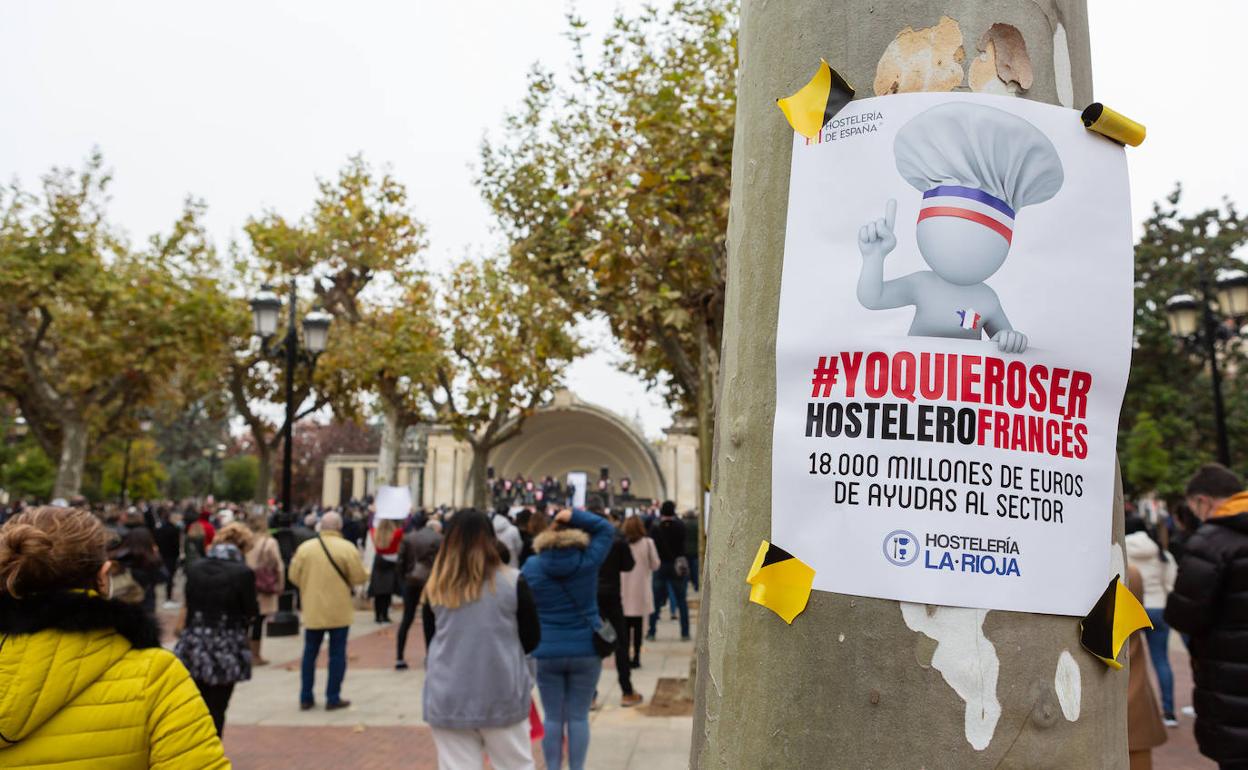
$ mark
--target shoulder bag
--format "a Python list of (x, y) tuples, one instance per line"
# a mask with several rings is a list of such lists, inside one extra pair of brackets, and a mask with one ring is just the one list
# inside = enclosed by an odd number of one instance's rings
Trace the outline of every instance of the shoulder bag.
[(274, 595), (279, 593), (281, 563), (279, 555), (270, 552), (269, 545), (271, 541), (274, 546), (271, 550), (276, 552), (276, 542), (268, 537), (261, 546), (263, 563), (258, 564), (255, 570), (255, 580), (257, 592), (267, 595)]

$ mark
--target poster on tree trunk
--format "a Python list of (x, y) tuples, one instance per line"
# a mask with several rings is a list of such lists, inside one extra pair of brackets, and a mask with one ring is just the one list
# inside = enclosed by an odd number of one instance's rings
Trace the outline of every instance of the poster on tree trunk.
[(815, 569), (815, 590), (936, 604), (1070, 615), (1085, 615), (1102, 591), (1109, 568), (1117, 425), (1128, 372), (1132, 340), (1133, 258), (1127, 170), (1123, 147), (1084, 129), (1075, 111), (1016, 98), (924, 93), (855, 100), (828, 122), (815, 139), (794, 138), (776, 352), (776, 409), (773, 439), (772, 541)]

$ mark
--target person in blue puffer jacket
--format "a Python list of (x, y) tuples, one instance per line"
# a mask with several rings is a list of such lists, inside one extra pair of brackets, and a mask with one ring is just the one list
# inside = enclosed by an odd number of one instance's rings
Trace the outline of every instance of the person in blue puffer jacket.
[(609, 521), (586, 511), (564, 509), (555, 515), (551, 528), (536, 537), (533, 544), (536, 555), (525, 562), (522, 573), (534, 596), (541, 625), (541, 642), (533, 653), (537, 663), (537, 682), (545, 714), (545, 735), (542, 743), (547, 769), (556, 770), (562, 767), (562, 745), (566, 733), (568, 748), (568, 765), (571, 770), (583, 770), (589, 746), (589, 709), (603, 665), (593, 645), (594, 630), (598, 625), (597, 589), (599, 568), (611, 549), (615, 531)]

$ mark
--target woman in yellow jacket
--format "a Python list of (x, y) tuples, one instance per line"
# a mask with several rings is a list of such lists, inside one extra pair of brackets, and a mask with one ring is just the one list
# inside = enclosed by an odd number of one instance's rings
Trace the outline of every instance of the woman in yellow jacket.
[(58, 770), (124, 770), (151, 768), (158, 770), (217, 770), (230, 768), (204, 702), (182, 663), (161, 647), (156, 623), (140, 606), (107, 599), (109, 578), (106, 552), (109, 536), (95, 516), (80, 510), (46, 507), (22, 513), (0, 528), (0, 768), (27, 768), (56, 766)]

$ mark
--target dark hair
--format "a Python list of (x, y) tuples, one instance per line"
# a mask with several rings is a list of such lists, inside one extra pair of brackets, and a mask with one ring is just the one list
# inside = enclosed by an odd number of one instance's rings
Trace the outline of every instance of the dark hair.
[(128, 562), (138, 567), (148, 569), (153, 568), (161, 564), (161, 559), (155, 551), (155, 541), (150, 531), (145, 527), (137, 527), (128, 530), (121, 539), (120, 547), (124, 550)]
[(676, 507), (674, 502), (670, 500), (667, 500), (662, 503), (660, 510), (660, 514), (663, 516), (675, 516), (676, 511)]
[(536, 512), (542, 513), (544, 514), (547, 508), (548, 502), (544, 499), (537, 501), (534, 508)]
[(1188, 481), (1185, 491), (1185, 496), (1189, 497), (1202, 494), (1215, 499), (1224, 499), (1243, 491), (1243, 483), (1239, 476), (1229, 469), (1219, 463), (1209, 463), (1200, 467)]
[(1201, 523), (1189, 506), (1184, 503), (1181, 503), (1175, 507), (1173, 517), (1181, 530), (1189, 534), (1194, 533), (1199, 527)]
[(597, 514), (602, 515), (604, 511), (605, 505), (603, 497), (600, 494), (594, 493), (587, 495), (585, 506), (586, 510)]

